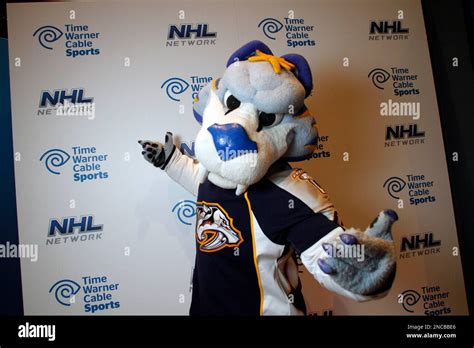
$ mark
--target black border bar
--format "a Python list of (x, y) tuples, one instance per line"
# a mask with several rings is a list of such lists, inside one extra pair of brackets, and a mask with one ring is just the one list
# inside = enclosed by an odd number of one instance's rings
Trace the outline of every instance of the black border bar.
[[(474, 78), (472, 50), (473, 30), (473, 18), (469, 16), (474, 4), (474, 0), (422, 0), (422, 5), (439, 110), (445, 149), (445, 159), (447, 163), (453, 201), (459, 245), (468, 302), (469, 313), (474, 314), (474, 281), (473, 277), (474, 253), (474, 143)], [(454, 68), (452, 64), (454, 56), (458, 58), (459, 66)], [(453, 152), (458, 152), (459, 161), (453, 161)]]
[[(472, 332), (474, 325), (473, 318), (468, 316), (435, 317), (417, 316), (392, 316), (388, 317), (360, 316), (269, 317), (249, 318), (210, 317), (204, 318), (195, 317), (119, 316), (43, 316), (41, 317), (21, 317), (0, 319), (0, 345), (7, 348), (9, 344), (120, 344), (183, 343), (212, 345), (252, 343), (259, 344), (283, 344), (308, 343), (314, 346), (321, 343), (370, 344), (445, 344), (465, 344), (471, 347), (474, 342)], [(55, 324), (55, 342), (50, 342), (45, 338), (18, 338), (19, 326), (26, 323), (38, 325)], [(431, 333), (448, 334), (456, 334), (456, 338), (407, 338), (407, 334), (418, 334), (422, 335)], [(418, 329), (409, 329), (409, 325), (422, 327)]]

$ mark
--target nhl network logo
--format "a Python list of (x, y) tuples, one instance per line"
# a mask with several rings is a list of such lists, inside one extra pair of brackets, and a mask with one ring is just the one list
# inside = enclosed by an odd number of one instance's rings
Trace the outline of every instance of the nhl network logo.
[(49, 116), (53, 115), (58, 116), (87, 116), (88, 119), (95, 119), (95, 107), (94, 98), (86, 97), (86, 92), (84, 88), (73, 88), (69, 90), (67, 89), (58, 89), (53, 91), (45, 90), (41, 91), (40, 96), (39, 106), (37, 114), (39, 116)]
[(436, 254), (440, 252), (441, 248), (441, 241), (435, 239), (434, 235), (431, 231), (427, 233), (417, 234), (405, 237), (402, 238), (400, 250), (400, 259), (414, 258), (418, 256), (424, 256), (432, 254)]
[(189, 46), (207, 46), (216, 44), (217, 32), (211, 32), (209, 28), (209, 24), (205, 23), (196, 23), (194, 24), (187, 24), (171, 25), (169, 26), (166, 44), (166, 47)]
[(407, 125), (405, 124), (389, 126), (386, 127), (385, 142), (385, 147), (393, 147), (400, 146), (413, 145), (424, 144), (425, 136), (425, 132), (420, 130), (417, 124), (413, 123)]
[(103, 225), (98, 225), (94, 224), (94, 215), (85, 215), (80, 217), (72, 217), (54, 218), (49, 221), (49, 225), (46, 243), (46, 245), (54, 245), (79, 242), (102, 239)]
[(392, 41), (407, 40), (409, 37), (409, 29), (404, 27), (401, 20), (395, 20), (391, 21), (385, 20), (378, 21), (370, 21), (369, 41)]

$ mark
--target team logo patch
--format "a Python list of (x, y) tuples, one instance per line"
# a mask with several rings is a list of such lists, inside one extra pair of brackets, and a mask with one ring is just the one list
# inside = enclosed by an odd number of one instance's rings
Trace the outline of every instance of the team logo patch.
[(325, 190), (308, 174), (302, 169), (295, 169), (292, 173), (291, 175), (294, 180), (305, 180), (307, 181), (321, 192), (321, 193), (326, 194)]
[(228, 213), (218, 203), (197, 202), (197, 206), (196, 213), (197, 217), (196, 230), (196, 237), (200, 251), (207, 252), (214, 252), (222, 249), (226, 247), (237, 247), (243, 242), (242, 233), (233, 226), (233, 219), (229, 217)]

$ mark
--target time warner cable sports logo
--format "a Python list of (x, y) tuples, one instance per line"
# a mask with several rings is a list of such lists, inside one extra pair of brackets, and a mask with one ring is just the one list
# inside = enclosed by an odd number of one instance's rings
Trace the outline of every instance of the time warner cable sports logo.
[(200, 90), (205, 86), (212, 81), (213, 78), (209, 76), (202, 76), (194, 75), (187, 78), (175, 77), (171, 77), (167, 79), (162, 83), (161, 88), (166, 94), (168, 98), (176, 102), (180, 102), (183, 95), (188, 93), (193, 101), (197, 97)]
[(410, 289), (405, 290), (397, 296), (398, 300), (397, 301), (406, 312), (418, 315), (423, 314), (427, 316), (437, 316), (449, 314), (453, 312), (452, 308), (448, 302), (451, 291), (447, 291), (438, 285), (431, 286), (421, 286), (418, 290)]
[(316, 143), (316, 147), (314, 151), (311, 155), (311, 159), (314, 159), (327, 158), (331, 157), (331, 153), (329, 149), (328, 150), (329, 135), (324, 135), (320, 134), (317, 136)]
[(261, 20), (258, 24), (258, 26), (266, 37), (272, 40), (276, 40), (281, 35), (280, 32), (284, 33), (284, 38), (285, 36), (287, 46), (293, 48), (307, 46), (315, 46), (316, 42), (312, 37), (314, 30), (314, 25), (307, 24), (304, 18), (292, 18), (286, 17), (281, 21), (275, 18), (268, 17)]
[(100, 36), (100, 32), (95, 32), (90, 29), (88, 25), (65, 24), (61, 27), (50, 25), (41, 26), (34, 31), (33, 36), (37, 41), (39, 46), (47, 50), (63, 50), (66, 57), (74, 58), (84, 56), (95, 56), (100, 54), (101, 52), (96, 43)]
[(429, 180), (425, 175), (416, 174), (409, 174), (404, 177), (393, 176), (386, 179), (383, 185), (390, 197), (400, 200), (403, 193), (408, 196), (410, 205), (422, 205), (432, 203), (436, 201), (436, 197), (432, 192), (435, 185), (433, 180)]
[(108, 154), (104, 153), (99, 153), (96, 147), (73, 146), (68, 152), (62, 149), (56, 148), (51, 149), (44, 152), (39, 159), (43, 164), (46, 171), (53, 175), (59, 175), (63, 174), (67, 175), (72, 172), (72, 177), (73, 181), (82, 183), (92, 181), (106, 179), (109, 177), (108, 171), (104, 170), (104, 166), (108, 159)]
[(406, 66), (396, 67), (397, 66), (386, 69), (377, 66), (368, 73), (368, 77), (371, 81), (374, 87), (383, 91), (386, 87), (391, 89), (394, 96), (399, 97), (410, 95), (417, 95), (421, 94), (419, 88), (417, 88), (418, 74), (414, 73)]
[(120, 308), (120, 303), (116, 298), (120, 283), (113, 282), (106, 276), (83, 276), (79, 282), (71, 279), (63, 279), (56, 282), (50, 287), (49, 292), (57, 304), (66, 307), (70, 307), (76, 305), (82, 305), (84, 313), (88, 313), (93, 314), (98, 312), (114, 310)]

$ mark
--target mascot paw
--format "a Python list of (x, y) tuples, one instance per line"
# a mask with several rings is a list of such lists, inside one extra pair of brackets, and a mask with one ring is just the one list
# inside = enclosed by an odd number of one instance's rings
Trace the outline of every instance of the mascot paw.
[(175, 146), (173, 140), (173, 135), (171, 132), (167, 132), (164, 145), (160, 143), (147, 140), (139, 140), (138, 142), (143, 148), (142, 154), (145, 159), (156, 167), (164, 169), (166, 165), (171, 157), (175, 149)]
[(374, 295), (384, 292), (390, 288), (394, 280), (396, 265), (394, 246), (391, 234), (391, 226), (399, 218), (393, 210), (384, 210), (378, 216), (364, 232), (354, 229), (349, 229), (340, 234), (332, 243), (323, 243), (323, 248), (328, 257), (318, 259), (318, 267), (343, 288), (355, 294), (367, 296)]

